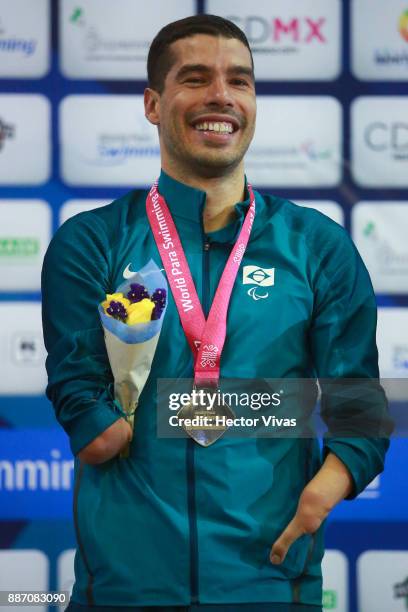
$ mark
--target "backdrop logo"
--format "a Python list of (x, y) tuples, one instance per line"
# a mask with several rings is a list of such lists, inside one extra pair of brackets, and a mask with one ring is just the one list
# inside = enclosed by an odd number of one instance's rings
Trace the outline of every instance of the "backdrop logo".
[(408, 80), (408, 0), (381, 1), (365, 0), (355, 0), (351, 2), (352, 10), (352, 38), (353, 72), (358, 79), (365, 80), (382, 81), (380, 80), (403, 81)]
[(31, 332), (27, 332), (25, 333), (19, 333), (13, 336), (11, 344), (12, 358), (17, 364), (38, 363), (43, 357), (43, 345), (40, 336)]
[(35, 52), (37, 47), (37, 42), (35, 39), (19, 37), (12, 35), (8, 35), (0, 20), (0, 53), (9, 54), (14, 54), (26, 57), (32, 56)]
[[(406, 49), (398, 48), (394, 48), (390, 46), (389, 48), (376, 49), (374, 53), (374, 62), (378, 65), (393, 67), (404, 66), (408, 66), (408, 53)], [(408, 42), (408, 9), (400, 17), (398, 21), (398, 30), (403, 40)]]
[[(324, 17), (315, 18), (311, 17), (296, 17), (286, 20), (279, 17), (274, 17), (267, 19), (261, 16), (250, 15), (244, 18), (233, 16), (227, 17), (244, 30), (250, 44), (254, 53), (259, 52), (296, 52), (300, 46), (314, 44), (324, 44), (328, 42), (324, 31), (327, 19)], [(270, 47), (257, 47), (261, 45), (269, 44), (284, 45), (284, 48)]]
[(69, 19), (70, 23), (81, 26), (85, 25), (84, 14), (83, 8), (81, 7), (75, 7)]
[(0, 235), (0, 263), (3, 258), (31, 258), (37, 256), (40, 250), (40, 242), (38, 238), (30, 237), (18, 237), (14, 236), (10, 237), (4, 237)]
[(69, 17), (69, 22), (73, 27), (82, 29), (83, 34), (82, 45), (85, 52), (85, 59), (88, 61), (119, 61), (119, 62), (143, 59), (140, 55), (141, 49), (146, 53), (150, 44), (148, 40), (142, 41), (134, 39), (129, 39), (108, 37), (104, 34), (93, 24), (89, 24), (85, 17), (85, 13), (82, 7), (76, 6)]
[(407, 42), (408, 42), (408, 10), (401, 15), (401, 16), (399, 20), (399, 31), (403, 39)]
[(356, 182), (366, 187), (389, 187), (394, 189), (408, 186), (408, 174), (407, 170), (408, 156), (408, 124), (406, 99), (402, 96), (361, 96), (352, 102), (352, 169)]
[(42, 429), (38, 428), (28, 429), (0, 428), (0, 519), (34, 519), (70, 517), (74, 475), (74, 461), (69, 448), (68, 439), (65, 433), (57, 428)]
[(408, 123), (401, 121), (395, 121), (391, 123), (380, 121), (375, 121), (367, 125), (364, 132), (364, 139), (367, 146), (370, 150), (376, 153), (384, 153), (388, 154), (396, 161), (404, 161), (408, 160)]
[(363, 229), (363, 235), (366, 237), (371, 237), (375, 238), (378, 237), (375, 224), (373, 221), (368, 221), (364, 228)]
[(343, 9), (341, 0), (310, 0), (303, 2), (296, 0), (278, 0), (258, 2), (240, 2), (232, 0), (205, 0), (206, 12), (216, 14), (231, 20), (245, 32), (254, 56), (255, 70), (258, 79), (270, 81), (332, 81), (339, 76), (342, 66), (341, 50), (342, 46), (341, 27), (341, 17)]
[(72, 476), (74, 464), (73, 460), (62, 459), (61, 451), (57, 449), (51, 449), (49, 457), (38, 459), (0, 459), (0, 491), (55, 491), (64, 490), (69, 491), (72, 487)]
[(327, 160), (332, 156), (332, 152), (328, 148), (323, 149), (318, 147), (314, 141), (310, 140), (301, 144), (299, 148), (301, 152), (305, 154), (308, 159), (314, 161)]
[(408, 345), (395, 345), (393, 348), (393, 357), (392, 355), (393, 362), (393, 366), (396, 372), (401, 372), (407, 374), (408, 370)]
[(401, 599), (405, 600), (405, 606), (408, 611), (408, 576), (403, 582), (395, 584), (394, 587), (394, 595), (395, 599)]
[(10, 124), (6, 124), (0, 117), (0, 151), (2, 150), (4, 146), (7, 139), (11, 139), (15, 137), (15, 126)]
[(254, 158), (265, 156), (269, 158), (271, 167), (290, 169), (289, 168), (307, 170), (310, 164), (318, 163), (326, 160), (326, 162), (332, 158), (333, 153), (330, 148), (320, 146), (312, 139), (308, 139), (292, 145), (272, 146), (262, 147), (256, 146), (252, 146), (250, 152)]
[(323, 590), (323, 602), (322, 600), (324, 610), (336, 610), (338, 605), (338, 599), (336, 590), (328, 589), (327, 590)]
[(382, 235), (380, 226), (372, 220), (368, 220), (362, 229), (362, 234), (367, 244), (373, 251), (374, 258), (372, 263), (376, 268), (373, 273), (379, 272), (385, 274), (390, 274), (403, 273), (408, 275), (408, 252), (402, 252), (397, 250), (394, 246), (392, 236), (388, 239)]
[(125, 164), (128, 160), (140, 158), (146, 158), (159, 157), (160, 153), (159, 146), (152, 144), (150, 135), (146, 130), (142, 129), (140, 133), (127, 134), (121, 133), (117, 134), (102, 133), (97, 138), (97, 158), (95, 163), (104, 166), (117, 166)]
[(276, 18), (273, 21), (273, 39), (277, 42), (281, 42), (283, 38), (286, 40), (286, 35), (292, 38), (293, 42), (309, 44), (314, 41), (321, 43), (325, 43), (327, 42), (322, 32), (322, 29), (326, 21), (326, 18), (320, 18), (316, 20), (306, 17), (303, 19), (295, 18), (286, 23), (282, 19)]

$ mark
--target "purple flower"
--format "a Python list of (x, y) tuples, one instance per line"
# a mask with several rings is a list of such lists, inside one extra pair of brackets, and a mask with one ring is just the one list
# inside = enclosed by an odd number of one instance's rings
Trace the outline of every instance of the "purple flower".
[(161, 316), (166, 304), (166, 290), (162, 288), (157, 288), (154, 292), (151, 298), (155, 305), (151, 316), (151, 320), (158, 320)]
[(112, 300), (109, 305), (109, 306), (106, 310), (107, 314), (111, 315), (114, 318), (121, 321), (125, 322), (128, 315), (126, 308), (121, 302), (116, 301)]
[(150, 297), (148, 292), (143, 285), (136, 283), (132, 283), (130, 286), (130, 290), (127, 295), (127, 297), (131, 302), (132, 303), (140, 302), (142, 300)]
[(164, 304), (163, 306), (158, 304), (156, 304), (153, 309), (152, 312), (151, 316), (151, 320), (156, 320), (160, 319), (161, 316), (164, 308)]
[(160, 288), (155, 290), (152, 296), (152, 300), (157, 306), (161, 306), (163, 310), (166, 303), (166, 290), (164, 289), (160, 289)]

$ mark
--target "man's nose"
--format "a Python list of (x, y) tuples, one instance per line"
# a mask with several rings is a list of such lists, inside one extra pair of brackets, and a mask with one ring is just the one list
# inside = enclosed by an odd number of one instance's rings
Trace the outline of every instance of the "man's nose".
[(233, 100), (230, 88), (228, 82), (225, 78), (221, 77), (217, 77), (212, 80), (207, 89), (206, 102), (208, 104), (216, 104), (220, 106), (224, 106), (233, 105)]

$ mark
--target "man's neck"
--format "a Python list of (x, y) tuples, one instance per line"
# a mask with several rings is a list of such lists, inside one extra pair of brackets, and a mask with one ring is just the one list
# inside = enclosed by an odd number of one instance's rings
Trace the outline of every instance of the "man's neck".
[(225, 176), (210, 178), (184, 174), (183, 172), (175, 171), (174, 168), (166, 168), (163, 163), (163, 170), (171, 177), (185, 184), (203, 191), (206, 193), (206, 201), (203, 216), (204, 231), (208, 233), (222, 228), (229, 224), (236, 216), (234, 207), (236, 203), (242, 201), (244, 197), (245, 187), (245, 178), (243, 168), (241, 166), (231, 173)]

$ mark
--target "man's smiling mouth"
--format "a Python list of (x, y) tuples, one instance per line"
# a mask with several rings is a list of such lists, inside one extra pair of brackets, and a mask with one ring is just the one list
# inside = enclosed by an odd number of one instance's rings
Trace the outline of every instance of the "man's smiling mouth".
[(205, 121), (201, 123), (198, 123), (194, 126), (196, 130), (203, 131), (210, 131), (222, 133), (231, 133), (235, 130), (232, 124), (227, 122), (207, 122)]

